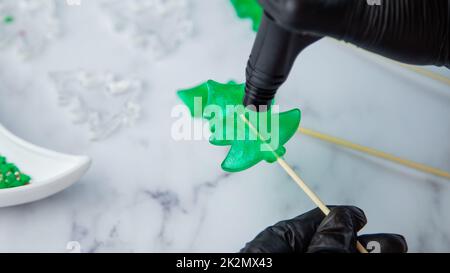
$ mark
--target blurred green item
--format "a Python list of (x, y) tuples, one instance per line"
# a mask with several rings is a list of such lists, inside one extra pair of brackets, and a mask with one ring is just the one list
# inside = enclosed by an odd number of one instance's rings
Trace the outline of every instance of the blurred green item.
[(6, 158), (0, 155), (0, 189), (2, 189), (18, 187), (28, 184), (31, 179), (29, 176), (22, 173), (21, 172), (17, 166), (11, 163), (7, 162)]
[(4, 23), (6, 24), (10, 24), (14, 22), (14, 17), (12, 16), (5, 16), (3, 20)]
[[(178, 91), (178, 95), (188, 108), (193, 117), (201, 117), (209, 121), (210, 130), (212, 134), (209, 140), (211, 144), (218, 146), (232, 146), (221, 166), (223, 170), (230, 172), (237, 172), (245, 170), (264, 160), (272, 164), (287, 152), (284, 146), (296, 132), (300, 124), (301, 114), (300, 110), (296, 109), (280, 113), (272, 113), (270, 108), (267, 112), (255, 112), (244, 107), (242, 103), (244, 95), (244, 85), (231, 82), (224, 84), (210, 80), (205, 83), (190, 89)], [(249, 125), (251, 122), (252, 129)]]
[(252, 20), (253, 25), (252, 26), (253, 30), (256, 31), (258, 30), (261, 20), (263, 12), (263, 10), (257, 0), (231, 0), (231, 2), (236, 11), (239, 18), (244, 19), (248, 19)]

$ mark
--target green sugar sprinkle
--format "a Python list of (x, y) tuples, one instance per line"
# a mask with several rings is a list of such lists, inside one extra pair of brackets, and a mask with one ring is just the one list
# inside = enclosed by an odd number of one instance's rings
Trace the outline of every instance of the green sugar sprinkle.
[(31, 179), (29, 176), (22, 173), (21, 172), (17, 166), (11, 163), (7, 162), (6, 158), (0, 155), (0, 189), (4, 189), (18, 187), (23, 186), (28, 184)]
[(6, 24), (10, 24), (14, 22), (14, 17), (12, 16), (5, 16), (3, 20), (4, 23)]

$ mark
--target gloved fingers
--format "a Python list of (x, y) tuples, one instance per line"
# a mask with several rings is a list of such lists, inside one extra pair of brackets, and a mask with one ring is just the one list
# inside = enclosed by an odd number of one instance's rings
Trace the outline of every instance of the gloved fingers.
[(358, 237), (359, 242), (371, 253), (406, 253), (408, 249), (406, 240), (402, 235), (394, 234), (371, 234), (367, 235), (362, 235)]
[(277, 223), (273, 226), (267, 228), (259, 234), (241, 250), (241, 252), (248, 253), (276, 253), (305, 252), (317, 228), (325, 217), (323, 213), (317, 208), (295, 218)]
[(367, 222), (364, 212), (359, 208), (351, 206), (343, 206), (339, 207), (333, 208), (328, 216), (321, 222), (312, 238), (309, 246), (306, 252), (336, 252), (349, 253), (356, 252), (357, 233)]

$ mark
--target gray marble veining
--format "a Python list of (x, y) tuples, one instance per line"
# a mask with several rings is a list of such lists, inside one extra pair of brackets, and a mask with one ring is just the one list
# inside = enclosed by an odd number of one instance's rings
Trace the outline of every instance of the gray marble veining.
[[(174, 119), (169, 115), (173, 106), (180, 103), (176, 96), (176, 90), (193, 86), (210, 78), (223, 82), (232, 79), (243, 82), (245, 66), (254, 38), (249, 22), (237, 20), (229, 1), (215, 0), (211, 1), (191, 0), (195, 35), (181, 44), (172, 54), (156, 61), (109, 28), (106, 16), (99, 8), (99, 1), (83, 1), (81, 7), (66, 7), (62, 9), (64, 35), (51, 43), (42, 55), (25, 62), (10, 48), (0, 51), (0, 122), (11, 131), (33, 143), (66, 153), (85, 154), (93, 157), (93, 165), (85, 177), (72, 187), (45, 200), (16, 207), (0, 209), (0, 252), (15, 251), (66, 252), (67, 242), (78, 241), (83, 252), (212, 251), (237, 251), (264, 228), (278, 221), (290, 218), (313, 208), (313, 204), (277, 165), (262, 163), (245, 172), (228, 174), (219, 169), (227, 148), (210, 146), (207, 141), (177, 142), (171, 139), (170, 130)], [(394, 65), (374, 61), (329, 39), (324, 39), (306, 50), (299, 58), (286, 85), (279, 92), (278, 101), (282, 109), (300, 108), (304, 112), (301, 125), (450, 171), (450, 88)], [(354, 204), (365, 211), (369, 222), (362, 232), (393, 232), (405, 235), (411, 251), (450, 251), (450, 181), (418, 172), (322, 142), (303, 135), (296, 135), (287, 146), (286, 159), (328, 204)], [(146, 88), (141, 100), (142, 118), (135, 125), (124, 129), (101, 141), (91, 142), (85, 129), (73, 124), (57, 102), (57, 93), (48, 76), (50, 71), (64, 71), (84, 68), (90, 71), (108, 71), (144, 79)], [(444, 69), (437, 72), (450, 76)]]

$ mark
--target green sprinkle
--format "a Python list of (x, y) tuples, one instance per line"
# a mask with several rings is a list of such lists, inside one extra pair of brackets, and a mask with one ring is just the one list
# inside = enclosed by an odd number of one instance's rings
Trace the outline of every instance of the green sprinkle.
[(29, 184), (29, 183), (31, 179), (29, 176), (24, 174), (20, 172), (19, 168), (15, 165), (11, 163), (7, 162), (6, 158), (0, 155), (0, 189), (12, 188), (22, 186)]
[(5, 16), (3, 20), (5, 24), (10, 24), (14, 22), (14, 17), (12, 16)]

